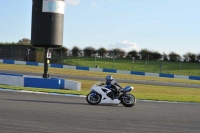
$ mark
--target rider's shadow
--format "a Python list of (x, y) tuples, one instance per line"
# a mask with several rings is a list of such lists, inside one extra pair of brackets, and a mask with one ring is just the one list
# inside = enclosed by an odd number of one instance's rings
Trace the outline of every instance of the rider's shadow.
[(82, 103), (70, 102), (66, 102), (54, 101), (50, 101), (36, 100), (32, 100), (18, 99), (3, 99), (6, 100), (18, 102), (24, 102), (37, 103), (43, 103), (56, 104), (69, 104), (74, 105), (72, 104), (77, 105), (89, 105), (86, 103)]
[(55, 101), (51, 101), (37, 100), (32, 100), (18, 99), (2, 99), (5, 100), (18, 102), (22, 102), (37, 103), (42, 103), (57, 104), (63, 104), (67, 105), (65, 104), (74, 105), (79, 105), (94, 106), (99, 106), (114, 107), (124, 107), (120, 104), (121, 105), (106, 104), (92, 105), (91, 105), (87, 103), (82, 103), (78, 102), (80, 103), (74, 102), (67, 102)]

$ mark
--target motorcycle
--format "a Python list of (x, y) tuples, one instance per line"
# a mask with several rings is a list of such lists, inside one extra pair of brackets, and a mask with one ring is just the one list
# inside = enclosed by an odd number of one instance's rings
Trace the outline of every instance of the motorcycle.
[(105, 84), (101, 83), (96, 83), (98, 84), (95, 84), (91, 87), (90, 92), (86, 97), (86, 101), (91, 105), (106, 104), (115, 104), (117, 105), (121, 103), (126, 107), (131, 107), (135, 105), (136, 103), (136, 98), (132, 94), (128, 94), (128, 92), (131, 92), (134, 88), (131, 86), (127, 86), (124, 88), (118, 90), (120, 91), (116, 92), (116, 90), (111, 88), (111, 89), (106, 88)]

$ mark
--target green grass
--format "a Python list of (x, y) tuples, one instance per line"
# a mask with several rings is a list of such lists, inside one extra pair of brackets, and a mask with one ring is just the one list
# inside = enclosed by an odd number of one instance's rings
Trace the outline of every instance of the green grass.
[[(140, 76), (128, 74), (121, 74), (113, 73), (97, 72), (87, 71), (79, 70), (56, 68), (49, 67), (49, 69), (48, 73), (51, 74), (61, 74), (72, 75), (87, 76), (94, 77), (92, 76), (104, 78), (109, 74), (113, 75), (114, 78), (126, 79), (135, 80), (145, 80), (152, 81), (169, 82), (183, 83), (194, 84), (200, 84), (200, 82), (197, 80), (180, 79), (174, 78), (164, 78), (156, 77), (144, 76)], [(26, 72), (34, 72), (41, 73), (41, 76), (44, 70), (44, 68), (40, 66), (34, 66), (24, 65), (6, 64), (2, 64), (1, 62), (0, 66), (0, 70), (12, 70)]]
[(133, 71), (131, 70), (138, 71), (156, 73), (163, 73), (170, 74), (183, 75), (200, 76), (200, 63), (193, 63), (177, 62), (161, 61), (163, 62), (157, 61), (147, 61), (147, 62), (144, 60), (134, 60), (134, 64), (132, 60), (133, 59), (114, 59), (114, 60), (110, 58), (96, 58), (96, 62), (94, 57), (92, 58), (81, 57), (77, 58), (67, 57), (63, 57), (64, 59), (63, 63), (68, 65), (81, 66), (94, 67), (97, 65), (101, 68), (106, 68), (111, 69), (122, 70)]

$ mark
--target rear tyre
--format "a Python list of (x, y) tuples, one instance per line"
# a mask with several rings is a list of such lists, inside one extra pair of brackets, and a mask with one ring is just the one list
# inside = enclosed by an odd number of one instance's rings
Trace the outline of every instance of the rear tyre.
[(101, 96), (97, 93), (92, 92), (88, 94), (86, 98), (86, 100), (89, 104), (94, 105), (98, 105), (99, 104), (101, 100)]
[(121, 102), (125, 107), (130, 107), (134, 106), (136, 102), (136, 98), (132, 95), (131, 94), (127, 94), (123, 96)]

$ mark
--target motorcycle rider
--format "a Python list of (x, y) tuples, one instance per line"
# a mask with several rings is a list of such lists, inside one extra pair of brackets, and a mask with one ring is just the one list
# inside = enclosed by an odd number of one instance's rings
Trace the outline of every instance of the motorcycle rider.
[(106, 88), (107, 88), (111, 89), (115, 96), (117, 96), (118, 93), (119, 95), (119, 89), (123, 89), (122, 88), (117, 82), (111, 75), (107, 75), (109, 76), (106, 76)]

